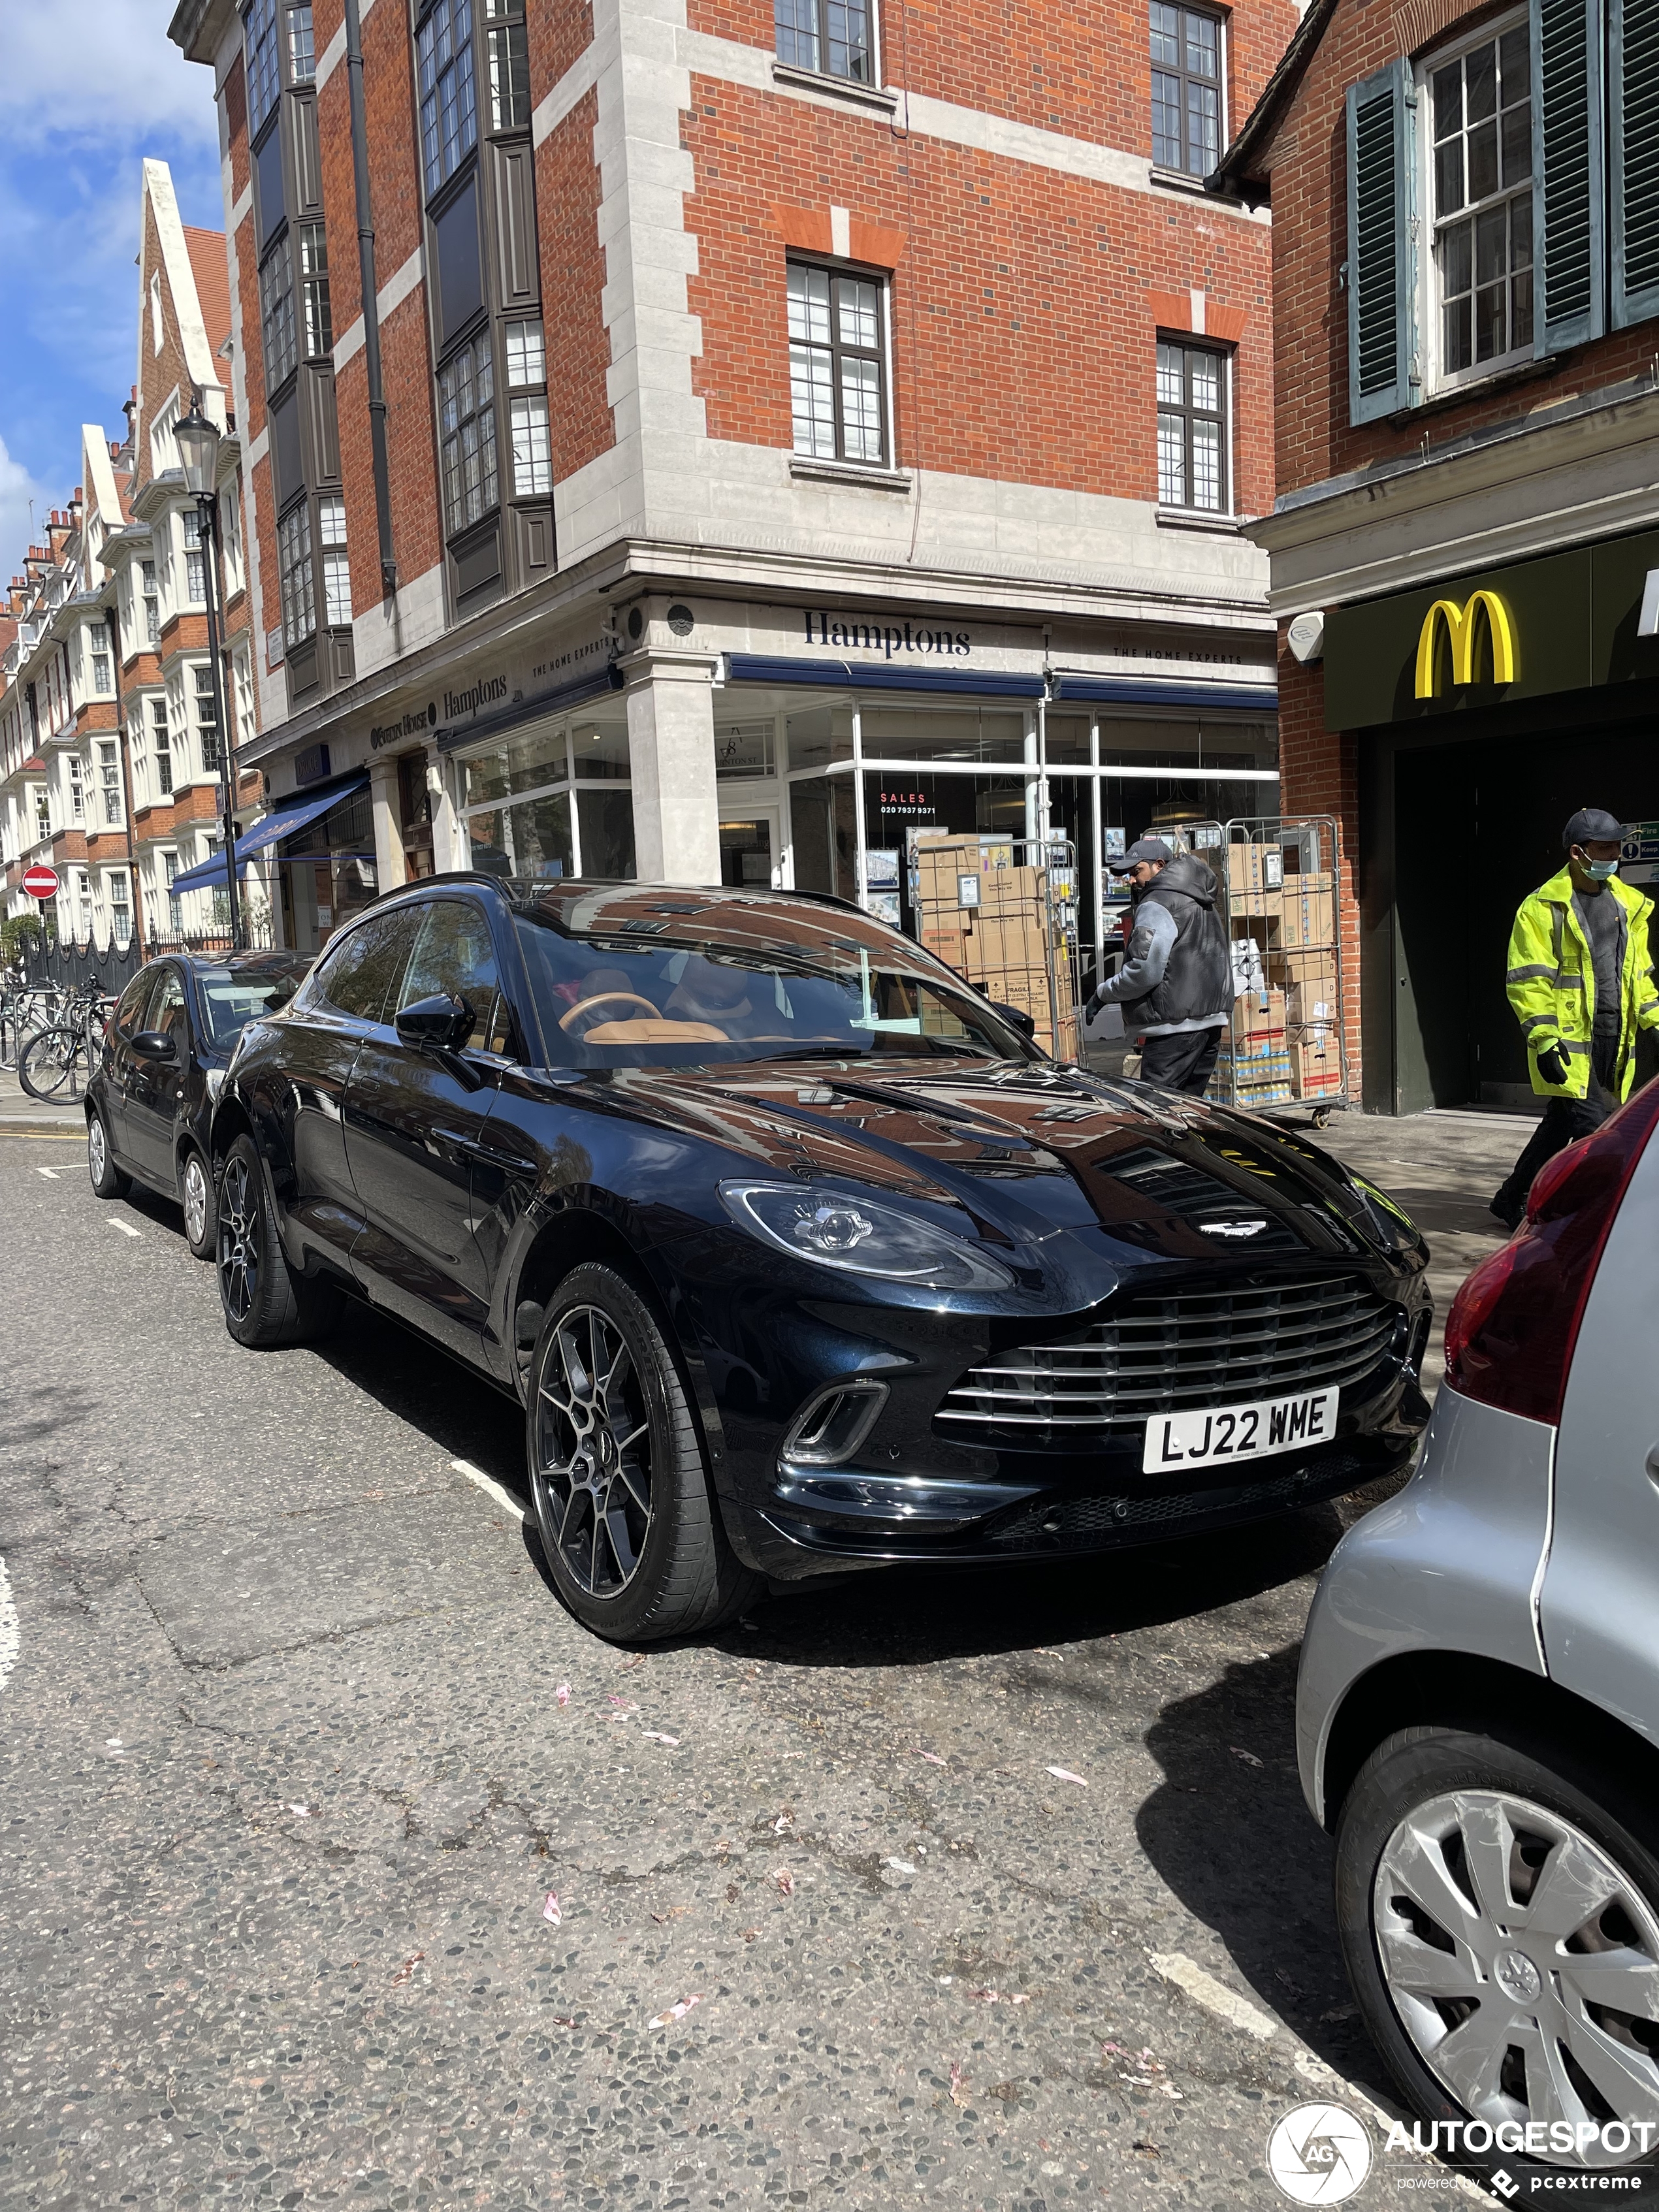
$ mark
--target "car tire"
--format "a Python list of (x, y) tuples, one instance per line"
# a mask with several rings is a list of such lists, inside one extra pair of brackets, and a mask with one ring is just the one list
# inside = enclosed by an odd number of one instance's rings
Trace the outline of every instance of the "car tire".
[(178, 1183), (187, 1245), (193, 1256), (204, 1262), (215, 1260), (217, 1250), (217, 1207), (214, 1181), (206, 1158), (198, 1147), (191, 1146), (183, 1158)]
[(611, 1265), (585, 1262), (568, 1273), (550, 1298), (531, 1365), (526, 1407), (526, 1451), (538, 1528), (549, 1573), (563, 1602), (582, 1624), (606, 1639), (628, 1645), (709, 1632), (741, 1610), (764, 1585), (732, 1553), (711, 1489), (688, 1394), (659, 1321), (631, 1283)]
[[(1340, 1940), (1360, 2014), (1408, 2106), (1425, 2122), (1543, 2118), (1659, 2118), (1659, 2052), (1632, 2033), (1656, 2007), (1638, 1984), (1659, 1976), (1659, 1866), (1654, 1817), (1610, 1768), (1600, 1771), (1522, 1725), (1492, 1719), (1471, 1727), (1408, 1727), (1392, 1735), (1368, 1758), (1343, 1804), (1336, 1831), (1335, 1901)], [(1650, 2167), (1636, 2134), (1629, 2154), (1464, 2143), (1461, 2124), (1453, 2144), (1455, 2162), (1488, 2177), (1508, 2166)], [(1584, 1918), (1580, 1881), (1608, 1900)], [(1616, 1993), (1628, 1985), (1632, 2005), (1621, 2027)], [(1653, 2104), (1630, 2085), (1650, 2076)]]
[(244, 1133), (233, 1143), (220, 1175), (216, 1222), (216, 1255), (222, 1310), (229, 1334), (245, 1347), (264, 1349), (301, 1342), (325, 1334), (339, 1316), (343, 1295), (334, 1285), (311, 1280), (291, 1269), (281, 1243), (274, 1204), (258, 1153), (252, 1138)]
[(104, 1200), (125, 1198), (131, 1188), (131, 1179), (116, 1166), (106, 1121), (99, 1108), (94, 1107), (88, 1115), (88, 1163), (89, 1177), (94, 1192)]

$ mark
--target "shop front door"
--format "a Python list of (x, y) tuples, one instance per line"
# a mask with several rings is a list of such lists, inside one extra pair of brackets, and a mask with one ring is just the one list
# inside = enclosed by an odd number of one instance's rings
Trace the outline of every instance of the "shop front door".
[(742, 813), (721, 818), (719, 827), (722, 885), (737, 888), (779, 887), (781, 884), (781, 846), (779, 811), (775, 807), (743, 808)]

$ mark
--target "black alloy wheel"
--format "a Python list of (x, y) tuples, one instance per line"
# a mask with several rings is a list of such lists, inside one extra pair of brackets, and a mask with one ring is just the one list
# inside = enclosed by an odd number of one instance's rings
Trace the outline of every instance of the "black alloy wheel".
[(326, 1332), (338, 1315), (342, 1295), (333, 1285), (311, 1280), (290, 1268), (279, 1239), (273, 1204), (252, 1138), (243, 1134), (232, 1145), (220, 1179), (216, 1221), (217, 1274), (227, 1328), (238, 1342), (250, 1348), (267, 1348), (301, 1341)]
[(116, 1167), (106, 1125), (101, 1109), (94, 1105), (88, 1115), (88, 1164), (90, 1181), (95, 1194), (107, 1200), (125, 1197), (131, 1189), (131, 1179)]
[(710, 1629), (740, 1608), (761, 1585), (732, 1554), (708, 1483), (698, 1434), (677, 1365), (656, 1318), (632, 1285), (612, 1267), (589, 1262), (569, 1273), (550, 1303), (530, 1370), (526, 1431), (532, 1491), (544, 1559), (556, 1589), (576, 1618), (600, 1634), (618, 1642), (644, 1642)]

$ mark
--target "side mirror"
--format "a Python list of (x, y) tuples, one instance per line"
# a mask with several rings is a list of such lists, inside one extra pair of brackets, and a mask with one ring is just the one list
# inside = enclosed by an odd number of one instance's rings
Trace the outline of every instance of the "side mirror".
[(411, 1003), (397, 1012), (394, 1024), (399, 1041), (412, 1048), (424, 1051), (458, 1052), (464, 1048), (471, 1036), (477, 1021), (472, 1007), (465, 999), (441, 993)]
[(168, 1032), (150, 1030), (138, 1033), (133, 1036), (131, 1048), (137, 1056), (156, 1062), (173, 1062), (178, 1057), (177, 1047), (172, 1036)]
[(1004, 1003), (992, 1002), (994, 1010), (1029, 1040), (1034, 1040), (1036, 1025), (1034, 1017), (1029, 1012)]

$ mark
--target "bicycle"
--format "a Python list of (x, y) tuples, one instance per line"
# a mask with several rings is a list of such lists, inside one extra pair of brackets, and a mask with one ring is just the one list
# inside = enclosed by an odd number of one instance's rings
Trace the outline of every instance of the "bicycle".
[(103, 1054), (103, 1035), (116, 1001), (103, 993), (95, 977), (76, 989), (59, 1023), (30, 1036), (19, 1052), (17, 1075), (24, 1092), (43, 1103), (76, 1103), (83, 1097)]
[(58, 1024), (68, 1012), (68, 994), (58, 987), (13, 982), (0, 990), (0, 1068), (15, 1067), (24, 1044), (33, 1033)]

